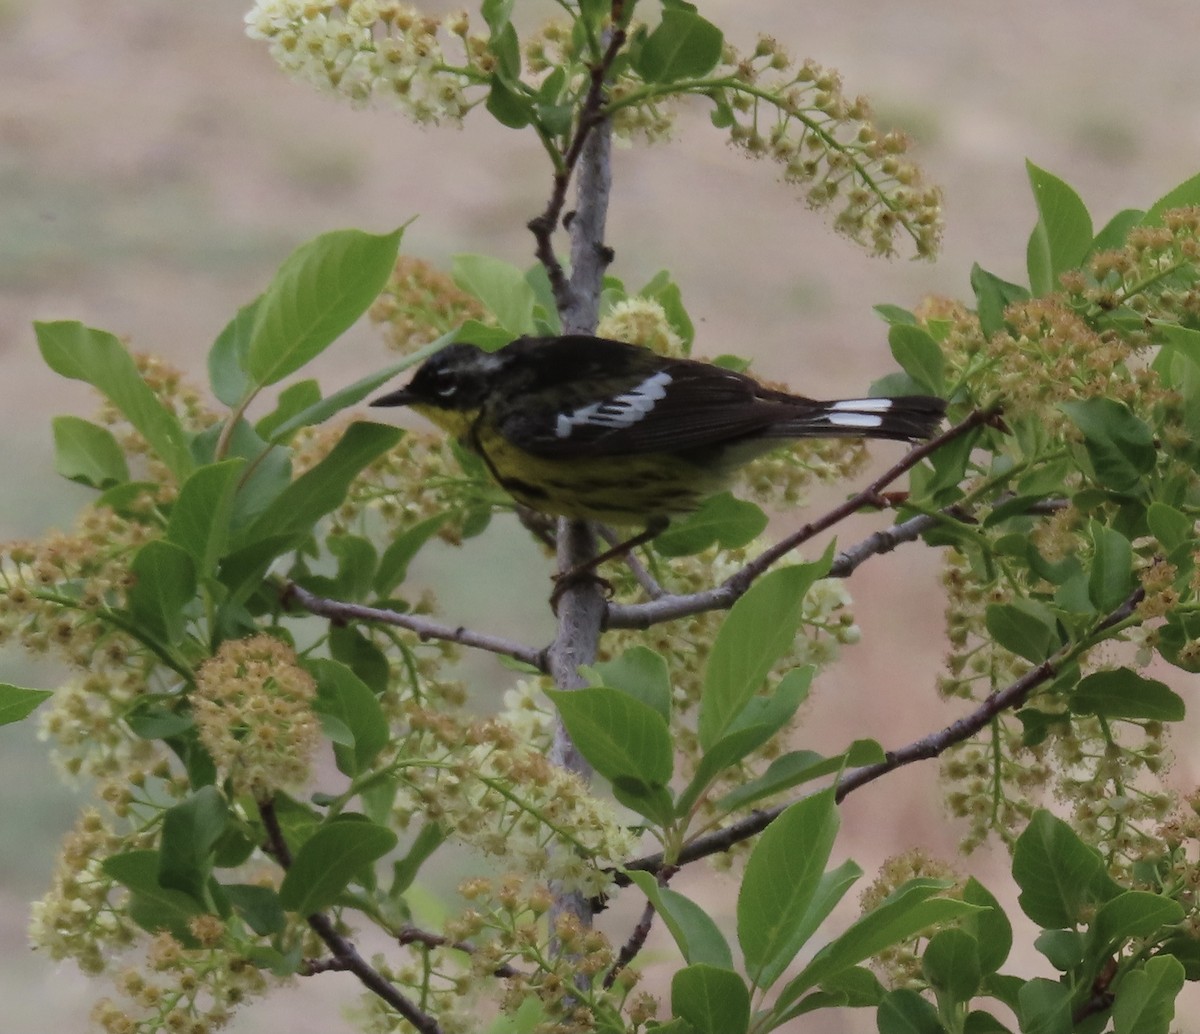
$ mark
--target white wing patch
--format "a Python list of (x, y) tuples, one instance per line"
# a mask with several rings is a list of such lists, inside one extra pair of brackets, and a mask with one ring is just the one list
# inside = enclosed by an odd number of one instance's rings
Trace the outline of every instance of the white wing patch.
[(554, 431), (559, 439), (568, 438), (577, 426), (594, 426), (618, 429), (629, 427), (643, 419), (666, 394), (666, 389), (673, 379), (667, 371), (659, 371), (627, 392), (609, 399), (582, 407), (568, 414), (558, 414)]

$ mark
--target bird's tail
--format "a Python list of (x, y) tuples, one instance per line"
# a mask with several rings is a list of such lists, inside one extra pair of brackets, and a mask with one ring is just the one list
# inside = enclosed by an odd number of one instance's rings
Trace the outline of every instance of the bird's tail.
[(866, 398), (810, 403), (802, 414), (778, 422), (767, 431), (768, 436), (791, 438), (818, 437), (860, 437), (911, 441), (932, 438), (944, 416), (946, 402), (935, 396), (909, 396)]

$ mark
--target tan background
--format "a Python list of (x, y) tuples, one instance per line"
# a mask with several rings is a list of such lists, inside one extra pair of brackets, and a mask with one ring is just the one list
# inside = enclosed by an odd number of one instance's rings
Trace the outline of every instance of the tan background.
[[(136, 347), (164, 353), (202, 380), (206, 348), (236, 307), (256, 294), (292, 246), (326, 229), (355, 225), (381, 232), (419, 213), (405, 249), (438, 260), (460, 251), (487, 251), (521, 264), (533, 259), (524, 222), (542, 207), (549, 177), (529, 137), (475, 119), (469, 131), (420, 130), (387, 113), (352, 111), (284, 79), (240, 29), (245, 0), (152, 3), (142, 0), (0, 0), (0, 418), (2, 424), (0, 533), (9, 538), (66, 522), (85, 494), (69, 485), (41, 485), (30, 474), (50, 467), (48, 418), (92, 408), (86, 389), (57, 380), (39, 365), (29, 327), (32, 319), (77, 318), (130, 338)], [(618, 154), (610, 239), (618, 256), (613, 271), (634, 286), (665, 265), (675, 273), (698, 327), (697, 352), (750, 354), (761, 371), (814, 395), (853, 394), (890, 367), (884, 330), (869, 306), (880, 301), (910, 304), (930, 291), (965, 296), (970, 262), (1021, 280), (1026, 236), (1034, 218), (1022, 162), (1026, 156), (1075, 184), (1101, 223), (1121, 207), (1144, 205), (1200, 168), (1200, 74), (1194, 57), (1200, 19), (1192, 0), (1152, 0), (1122, 5), (1070, 0), (992, 4), (923, 0), (887, 5), (858, 0), (819, 5), (723, 0), (701, 6), (739, 44), (750, 45), (760, 29), (844, 73), (849, 91), (873, 95), (882, 120), (898, 123), (919, 138), (918, 158), (946, 190), (947, 246), (937, 264), (873, 260), (833, 234), (778, 182), (769, 163), (754, 165), (726, 147), (699, 104), (680, 119), (676, 142)], [(807, 744), (833, 751), (853, 732), (897, 746), (954, 717), (931, 691), (940, 655), (935, 568), (911, 549), (873, 564), (851, 583), (867, 643), (821, 682)], [(0, 995), (5, 1033), (81, 1030), (96, 990), (73, 970), (27, 955), (25, 903), (43, 889), (76, 799), (58, 785), (26, 726), (0, 730)], [(916, 844), (950, 857), (958, 834), (941, 810), (929, 765), (854, 795), (845, 810), (846, 852), (871, 872), (886, 855)], [(235, 1031), (338, 1031), (340, 1006), (353, 995), (342, 977), (324, 976), (241, 1016)], [(324, 366), (328, 389), (386, 361), (369, 331), (357, 328)], [(10, 652), (0, 656), (0, 679), (51, 686), (56, 674)], [(485, 542), (456, 565), (499, 583), (509, 575)], [(863, 1012), (812, 1020), (805, 1031), (874, 1031), (874, 1019)], [(693, 878), (679, 885), (729, 915), (730, 887)], [(513, 619), (548, 628), (539, 602), (534, 599)], [(446, 602), (450, 614), (477, 615), (457, 593)], [(1175, 776), (1184, 787), (1194, 780), (1194, 765), (1182, 764)], [(1035, 956), (1014, 966), (1021, 973), (1042, 972)], [(1181, 1014), (1178, 1029), (1200, 1032), (1200, 1022)], [(1003, 866), (1003, 858), (975, 857), (970, 865)], [(1192, 739), (1179, 736), (1176, 750), (1189, 759)]]

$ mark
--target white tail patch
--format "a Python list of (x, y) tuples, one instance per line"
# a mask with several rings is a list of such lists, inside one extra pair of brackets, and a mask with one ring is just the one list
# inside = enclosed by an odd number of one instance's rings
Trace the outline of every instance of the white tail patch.
[(830, 411), (827, 415), (826, 419), (829, 426), (859, 429), (868, 429), (881, 427), (883, 423), (882, 417), (876, 414), (856, 412), (840, 412)]
[(596, 426), (620, 429), (628, 427), (644, 418), (666, 394), (666, 389), (673, 379), (666, 371), (659, 371), (627, 392), (609, 399), (582, 407), (568, 414), (558, 414), (555, 426), (555, 433), (558, 438), (568, 438), (576, 426)]
[(866, 398), (864, 399), (844, 400), (831, 403), (829, 407), (831, 411), (848, 411), (881, 413), (890, 410), (893, 405), (893, 400), (889, 398)]

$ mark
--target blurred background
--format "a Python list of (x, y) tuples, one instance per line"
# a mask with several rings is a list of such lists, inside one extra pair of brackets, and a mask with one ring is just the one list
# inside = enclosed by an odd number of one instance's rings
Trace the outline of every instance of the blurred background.
[[(0, 0), (0, 438), (0, 533), (5, 540), (68, 524), (87, 493), (52, 479), (51, 415), (94, 408), (87, 388), (57, 379), (41, 366), (29, 324), (35, 319), (80, 319), (168, 357), (202, 383), (207, 347), (238, 306), (257, 294), (293, 246), (327, 229), (355, 226), (381, 233), (419, 214), (405, 236), (404, 251), (438, 261), (465, 250), (492, 253), (522, 266), (533, 261), (526, 221), (543, 207), (550, 176), (531, 137), (475, 117), (466, 131), (416, 128), (390, 112), (354, 111), (284, 78), (241, 27), (248, 0), (149, 3), (144, 0)], [(1088, 0), (1014, 0), (998, 5), (931, 0), (882, 5), (868, 0), (806, 5), (779, 0), (707, 0), (701, 10), (744, 49), (762, 32), (844, 74), (847, 93), (871, 96), (881, 124), (905, 129), (918, 141), (913, 156), (945, 191), (946, 247), (936, 263), (873, 259), (829, 230), (764, 163), (753, 164), (727, 146), (700, 103), (681, 114), (673, 142), (617, 153), (609, 239), (617, 254), (612, 272), (637, 287), (663, 266), (672, 270), (697, 325), (696, 354), (739, 353), (753, 358), (757, 371), (817, 397), (856, 394), (893, 366), (874, 303), (914, 304), (928, 292), (966, 298), (972, 261), (1008, 279), (1023, 280), (1025, 245), (1034, 217), (1023, 159), (1063, 176), (1080, 191), (1099, 225), (1120, 208), (1145, 205), (1200, 169), (1200, 68), (1194, 59), (1200, 16), (1193, 0), (1154, 0), (1102, 10)], [(871, 563), (850, 582), (865, 642), (820, 680), (804, 731), (805, 745), (833, 753), (853, 734), (898, 746), (956, 717), (933, 692), (942, 651), (936, 565), (917, 547)], [(26, 950), (27, 906), (49, 883), (58, 841), (72, 819), (79, 798), (60, 783), (28, 723), (0, 729), (0, 995), (3, 1031), (82, 1030), (99, 986)], [(931, 765), (910, 768), (848, 800), (838, 857), (853, 856), (871, 875), (886, 856), (915, 846), (952, 860), (959, 831), (945, 818)], [(337, 1030), (356, 989), (340, 975), (323, 975), (242, 1014), (233, 1030)], [(332, 350), (322, 370), (327, 391), (388, 361), (368, 327), (357, 327)], [(511, 577), (511, 562), (484, 541), (448, 563), (472, 572), (475, 600)], [(50, 687), (61, 673), (11, 651), (0, 655), (1, 680)], [(677, 885), (729, 918), (731, 884), (698, 871)], [(533, 641), (549, 634), (541, 583), (508, 620)], [(1005, 882), (1006, 857), (984, 851), (958, 863), (998, 890)], [(866, 1013), (809, 1018), (808, 1032), (874, 1031)], [(1174, 782), (1185, 789), (1196, 782), (1189, 740), (1179, 734)], [(493, 620), (464, 593), (445, 598), (455, 620)], [(1034, 955), (1011, 964), (1027, 976), (1042, 971)], [(1180, 1013), (1178, 1029), (1200, 1032), (1200, 1022)], [(835, 923), (853, 918), (852, 899)]]

